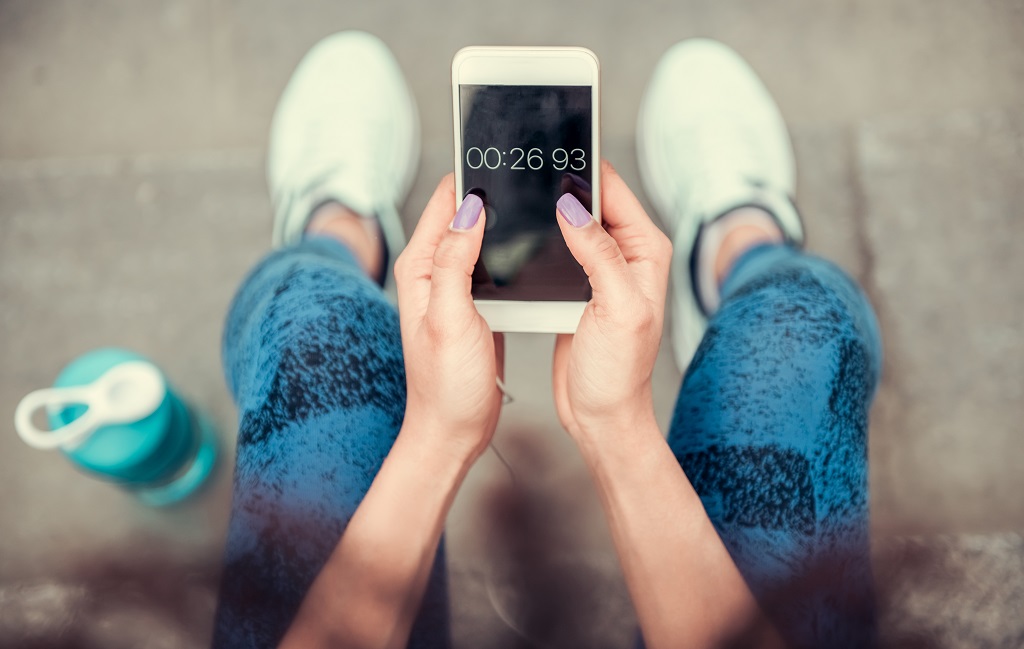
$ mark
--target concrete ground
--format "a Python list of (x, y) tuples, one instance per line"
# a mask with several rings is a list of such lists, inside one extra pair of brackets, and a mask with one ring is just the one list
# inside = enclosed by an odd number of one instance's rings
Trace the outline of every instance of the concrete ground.
[[(862, 283), (880, 313), (887, 358), (870, 434), (872, 520), (881, 574), (893, 576), (889, 603), (902, 613), (883, 615), (893, 647), (912, 637), (918, 646), (1019, 646), (1024, 640), (1021, 551), (1024, 429), (1024, 2), (1003, 0), (967, 3), (950, 0), (692, 0), (684, 2), (396, 2), (173, 0), (124, 3), (113, 0), (0, 0), (0, 412), (9, 422), (0, 428), (0, 606), (0, 640), (81, 623), (82, 565), (135, 557), (191, 566), (196, 595), (185, 598), (188, 632), (165, 632), (161, 646), (203, 645), (230, 497), (230, 472), (223, 470), (201, 499), (169, 511), (147, 510), (118, 490), (82, 477), (57, 456), (28, 449), (16, 438), (10, 418), (21, 395), (48, 384), (70, 358), (100, 345), (128, 346), (155, 359), (188, 397), (214, 416), (230, 450), (236, 419), (219, 368), (219, 335), (226, 306), (243, 275), (268, 247), (270, 215), (263, 172), (265, 137), (274, 103), (296, 62), (319, 37), (355, 27), (375, 32), (392, 47), (416, 94), (424, 126), (421, 171), (402, 216), (411, 227), (438, 177), (451, 169), (449, 65), (452, 54), (466, 44), (578, 44), (592, 48), (603, 62), (604, 152), (639, 193), (633, 134), (640, 93), (659, 54), (679, 39), (700, 35), (723, 39), (751, 61), (775, 95), (792, 129), (800, 172), (798, 200), (808, 222), (810, 248), (837, 261)], [(534, 513), (550, 524), (553, 550), (544, 565), (593, 596), (567, 608), (582, 646), (625, 646), (632, 637), (633, 615), (585, 469), (554, 417), (548, 373), (551, 337), (510, 335), (509, 387), (518, 399), (504, 413), (495, 443), (511, 463)], [(510, 479), (495, 455), (489, 453), (473, 471), (450, 516), (449, 538), (457, 646), (517, 646), (517, 597), (498, 552), (488, 498)], [(131, 618), (147, 641), (133, 643), (130, 633), (89, 635), (102, 646), (150, 645), (162, 617), (118, 609), (107, 621)], [(664, 349), (655, 375), (659, 419), (666, 425), (680, 377)], [(950, 598), (968, 591), (975, 597), (958, 603), (952, 620)]]

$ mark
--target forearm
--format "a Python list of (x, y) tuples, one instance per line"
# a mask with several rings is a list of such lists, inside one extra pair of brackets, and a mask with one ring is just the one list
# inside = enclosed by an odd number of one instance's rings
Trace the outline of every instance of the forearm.
[[(659, 431), (652, 416), (629, 430), (607, 430), (581, 441), (579, 445), (597, 486), (645, 639), (651, 649), (666, 647), (719, 647), (743, 637), (759, 646), (779, 646), (778, 637), (764, 625), (756, 602), (709, 519), (698, 496)], [(760, 627), (752, 639), (748, 632)]]
[(403, 428), (377, 476), (347, 527), (339, 543), (309, 591), (296, 619), (282, 643), (282, 648), (339, 647), (404, 647), (420, 604), (449, 508), (472, 461), (437, 445), (412, 431)]

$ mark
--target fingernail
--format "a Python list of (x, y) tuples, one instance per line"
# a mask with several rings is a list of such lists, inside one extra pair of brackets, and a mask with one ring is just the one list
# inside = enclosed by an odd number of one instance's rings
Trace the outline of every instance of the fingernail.
[(576, 197), (571, 194), (567, 193), (558, 198), (557, 205), (558, 211), (569, 224), (575, 227), (581, 227), (589, 223), (593, 220), (591, 215), (583, 206)]
[(482, 201), (476, 194), (468, 194), (464, 199), (453, 220), (451, 227), (456, 230), (469, 230), (476, 224), (478, 220), (483, 207)]

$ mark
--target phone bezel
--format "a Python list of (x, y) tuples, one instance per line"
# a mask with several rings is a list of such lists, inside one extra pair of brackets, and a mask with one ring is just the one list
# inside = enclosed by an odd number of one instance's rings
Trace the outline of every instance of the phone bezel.
[[(591, 50), (581, 47), (518, 47), (472, 46), (458, 50), (452, 61), (452, 87), (456, 201), (459, 206), (463, 198), (462, 158), (460, 85), (591, 85), (592, 114), (591, 159), (600, 165), (600, 68), (597, 57)], [(476, 307), (494, 332), (574, 333), (588, 301), (537, 301), (475, 300)], [(592, 209), (594, 218), (601, 223), (600, 167), (592, 175)]]

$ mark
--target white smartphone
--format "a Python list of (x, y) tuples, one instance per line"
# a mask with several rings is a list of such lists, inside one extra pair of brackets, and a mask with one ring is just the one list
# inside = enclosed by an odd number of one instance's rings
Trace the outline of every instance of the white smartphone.
[(600, 223), (601, 209), (599, 123), (599, 63), (593, 52), (581, 47), (465, 47), (454, 56), (452, 68), (456, 194), (458, 203), (470, 192), (479, 195), (486, 209), (486, 225), (481, 253), (473, 275), (473, 296), (478, 310), (493, 331), (574, 333), (592, 292), (588, 278), (565, 244), (556, 220), (556, 202), (565, 192), (574, 194)]

